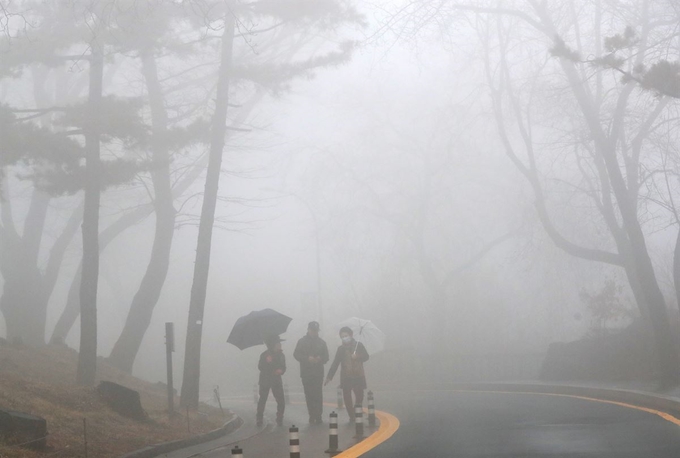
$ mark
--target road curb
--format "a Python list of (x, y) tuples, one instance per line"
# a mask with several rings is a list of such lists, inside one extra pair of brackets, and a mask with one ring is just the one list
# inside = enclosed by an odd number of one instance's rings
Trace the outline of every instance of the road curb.
[(135, 451), (123, 455), (119, 458), (154, 458), (164, 453), (168, 453), (173, 451), (207, 442), (227, 435), (235, 431), (243, 425), (243, 420), (240, 416), (235, 416), (221, 427), (207, 433), (187, 438), (174, 441), (151, 445)]
[(557, 394), (595, 398), (608, 401), (620, 402), (661, 411), (676, 416), (680, 416), (680, 399), (660, 394), (627, 389), (596, 387), (584, 385), (560, 384), (518, 383), (465, 383), (463, 384), (454, 384), (452, 389), (475, 391), (508, 391), (522, 393), (534, 393)]

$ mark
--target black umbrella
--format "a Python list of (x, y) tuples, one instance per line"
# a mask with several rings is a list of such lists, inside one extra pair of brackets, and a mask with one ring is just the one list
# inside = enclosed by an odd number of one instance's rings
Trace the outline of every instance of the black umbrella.
[(232, 329), (227, 341), (242, 350), (249, 347), (263, 344), (265, 339), (269, 336), (278, 335), (284, 333), (292, 319), (274, 310), (268, 308), (251, 312), (247, 315), (241, 317), (237, 320)]

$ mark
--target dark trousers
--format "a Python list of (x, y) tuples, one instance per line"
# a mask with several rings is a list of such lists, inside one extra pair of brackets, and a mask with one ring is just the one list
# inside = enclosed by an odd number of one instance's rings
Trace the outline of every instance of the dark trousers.
[[(354, 407), (357, 403), (363, 405), (364, 389), (357, 386), (344, 387), (342, 388), (344, 401), (350, 420), (354, 420), (355, 415), (354, 411)], [(352, 396), (353, 391), (355, 399), (353, 403)]]
[(262, 420), (266, 404), (268, 397), (270, 389), (277, 403), (277, 420), (282, 420), (285, 409), (285, 404), (284, 393), (282, 384), (260, 384), (259, 389), (259, 400), (257, 406), (256, 419)]
[(323, 376), (320, 377), (306, 377), (302, 378), (302, 382), (308, 411), (310, 419), (315, 419), (322, 420), (323, 402)]

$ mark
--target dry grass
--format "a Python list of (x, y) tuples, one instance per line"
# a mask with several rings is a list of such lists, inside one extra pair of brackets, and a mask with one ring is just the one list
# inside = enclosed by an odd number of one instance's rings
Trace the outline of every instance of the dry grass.
[(149, 420), (142, 422), (120, 416), (108, 407), (97, 395), (95, 388), (80, 387), (74, 383), (78, 356), (74, 350), (61, 346), (46, 346), (38, 349), (19, 346), (0, 345), (0, 409), (16, 410), (46, 418), (48, 431), (48, 450), (38, 452), (11, 445), (9, 438), (5, 443), (0, 437), (0, 458), (75, 457), (84, 457), (84, 418), (87, 423), (87, 449), (89, 457), (115, 457), (148, 445), (179, 439), (218, 428), (226, 421), (218, 409), (202, 405), (198, 412), (189, 412), (190, 433), (188, 433), (186, 411), (170, 421), (167, 414), (167, 393), (165, 387), (140, 380), (114, 368), (101, 359), (98, 363), (97, 382), (104, 380), (112, 381), (139, 391), (143, 408), (149, 416)]

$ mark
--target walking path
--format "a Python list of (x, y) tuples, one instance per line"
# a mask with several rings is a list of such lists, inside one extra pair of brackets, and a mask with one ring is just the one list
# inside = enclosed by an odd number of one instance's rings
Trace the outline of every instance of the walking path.
[(338, 414), (338, 448), (343, 452), (332, 456), (325, 452), (329, 447), (329, 427), (328, 420), (330, 412), (338, 410), (336, 404), (325, 404), (324, 423), (320, 425), (308, 423), (308, 416), (302, 395), (294, 394), (291, 402), (287, 403), (283, 427), (276, 426), (274, 421), (275, 411), (275, 402), (269, 402), (265, 414), (265, 423), (260, 428), (256, 426), (254, 416), (255, 407), (252, 400), (241, 398), (222, 398), (222, 404), (228, 406), (239, 417), (243, 420), (243, 425), (235, 431), (221, 438), (158, 456), (170, 458), (226, 457), (230, 455), (232, 449), (237, 446), (242, 449), (244, 458), (267, 457), (289, 457), (289, 428), (295, 425), (299, 428), (300, 458), (319, 458), (333, 456), (340, 458), (350, 458), (357, 457), (388, 439), (399, 428), (399, 420), (385, 412), (376, 411), (376, 427), (370, 428), (364, 418), (364, 439), (359, 441), (356, 437), (356, 426), (348, 422), (344, 409)]

